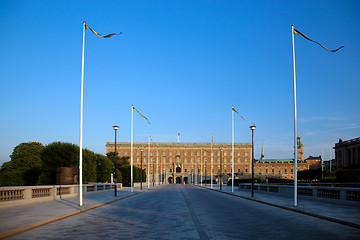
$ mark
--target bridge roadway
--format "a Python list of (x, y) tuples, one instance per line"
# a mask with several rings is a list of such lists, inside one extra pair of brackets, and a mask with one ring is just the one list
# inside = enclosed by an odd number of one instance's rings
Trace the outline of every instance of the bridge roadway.
[[(206, 189), (191, 185), (163, 185), (141, 192), (137, 191), (135, 195), (127, 190), (119, 191), (119, 197), (113, 203), (108, 202), (115, 199), (112, 192), (94, 194), (85, 196), (84, 205), (81, 214), (75, 199), (55, 201), (5, 209), (0, 209), (0, 238), (19, 239), (156, 239), (360, 239), (360, 229), (355, 226), (350, 226), (299, 213), (215, 191)], [(353, 211), (352, 221), (356, 223), (359, 219), (359, 211), (358, 207), (352, 207)], [(283, 204), (284, 200), (277, 197), (272, 197), (274, 201)], [(329, 213), (336, 205), (328, 205)], [(224, 191), (229, 192), (229, 187), (224, 186)]]

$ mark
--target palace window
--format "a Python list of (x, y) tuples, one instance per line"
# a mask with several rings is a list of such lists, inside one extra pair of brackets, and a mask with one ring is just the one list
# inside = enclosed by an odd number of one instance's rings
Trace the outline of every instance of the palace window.
[(137, 156), (140, 156), (140, 152), (137, 152)]
[(163, 152), (163, 156), (166, 156), (166, 152)]
[(169, 156), (172, 156), (172, 152), (171, 153), (170, 151)]
[(238, 156), (240, 156), (240, 152), (238, 152)]
[(227, 156), (227, 154), (228, 153), (224, 152), (224, 156)]
[(194, 155), (192, 151), (191, 154), (192, 157)]
[(238, 158), (238, 163), (240, 163), (240, 158)]
[(187, 152), (184, 152), (184, 155), (187, 156)]
[(248, 156), (248, 154), (249, 153), (245, 152), (245, 156)]
[(207, 152), (205, 150), (204, 155), (205, 156), (207, 156)]

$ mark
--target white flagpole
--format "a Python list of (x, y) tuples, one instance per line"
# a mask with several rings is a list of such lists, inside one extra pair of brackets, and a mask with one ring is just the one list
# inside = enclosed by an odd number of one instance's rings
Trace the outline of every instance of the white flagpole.
[(297, 111), (296, 84), (296, 80), (295, 61), (295, 54), (294, 35), (294, 27), (292, 24), (292, 38), (293, 58), (293, 82), (294, 102), (294, 205), (296, 208), (297, 204)]
[(148, 168), (147, 175), (148, 189), (150, 188), (150, 178), (149, 180), (150, 176), (150, 143), (151, 135), (149, 134), (148, 150)]
[(179, 143), (179, 137), (180, 139), (179, 131), (178, 133), (178, 145)]
[(133, 104), (131, 107), (131, 192), (133, 192)]
[(202, 153), (202, 149), (201, 147), (201, 151), (200, 166), (200, 184), (202, 187), (202, 173), (203, 175), (202, 168), (202, 160), (203, 154)]
[(83, 121), (83, 89), (84, 69), (84, 56), (85, 36), (85, 21), (83, 21), (83, 34), (82, 53), (82, 58), (81, 77), (81, 95), (80, 114), (80, 133), (79, 160), (79, 197), (80, 197), (79, 201), (79, 205), (82, 206), (83, 204), (82, 178), (82, 144), (83, 146), (82, 141)]
[(234, 115), (233, 106), (232, 109), (232, 192), (234, 192)]
[(212, 135), (211, 142), (211, 188), (213, 188), (213, 137)]

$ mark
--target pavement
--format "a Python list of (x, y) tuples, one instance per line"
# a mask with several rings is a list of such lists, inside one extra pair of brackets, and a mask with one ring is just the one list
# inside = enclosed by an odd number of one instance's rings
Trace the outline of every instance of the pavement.
[[(97, 210), (104, 209), (108, 206), (123, 202), (129, 204), (136, 199), (135, 195), (144, 196), (139, 201), (140, 206), (145, 201), (148, 206), (144, 205), (148, 208), (154, 207), (153, 211), (146, 219), (146, 224), (150, 224), (158, 215), (160, 211), (162, 215), (165, 208), (166, 216), (175, 221), (171, 228), (183, 225), (184, 229), (177, 227), (178, 231), (177, 234), (182, 234), (184, 239), (206, 239), (210, 236), (216, 234), (210, 229), (203, 227), (204, 223), (211, 221), (216, 221), (212, 218), (206, 218), (209, 213), (209, 209), (201, 210), (202, 204), (200, 198), (193, 200), (192, 195), (196, 195), (195, 189), (205, 188), (205, 186), (188, 186), (181, 188), (180, 185), (173, 186), (166, 185), (148, 189), (145, 187), (143, 191), (138, 188), (134, 188), (134, 192), (130, 193), (130, 188), (125, 188), (118, 192), (118, 196), (114, 198), (114, 191), (84, 195), (83, 206), (79, 207), (79, 198), (65, 199), (2, 209), (0, 209), (0, 239), (16, 236), (22, 236), (21, 233), (34, 232), (33, 237), (37, 236), (33, 230), (47, 225), (60, 223), (59, 220), (68, 219), (76, 219), (76, 216), (81, 215), (86, 212), (90, 215), (91, 210)], [(217, 196), (221, 195), (225, 195), (230, 199), (241, 198), (246, 202), (256, 202), (257, 206), (262, 205), (269, 205), (272, 207), (280, 208), (284, 211), (296, 212), (295, 218), (298, 219), (298, 213), (329, 222), (328, 224), (343, 225), (352, 231), (360, 231), (360, 204), (355, 203), (348, 205), (341, 202), (333, 202), (315, 201), (299, 198), (297, 207), (293, 206), (293, 199), (289, 197), (268, 193), (255, 192), (255, 196), (251, 198), (251, 192), (234, 188), (235, 192), (231, 192), (231, 186), (224, 186), (220, 192), (218, 185), (214, 185), (212, 190), (208, 184), (205, 191), (199, 192), (217, 192)], [(157, 199), (151, 202), (151, 198), (154, 198), (154, 194), (145, 194), (145, 192), (158, 192)], [(131, 219), (137, 212), (127, 212), (127, 219)], [(167, 238), (177, 238), (174, 232), (170, 232)], [(168, 224), (168, 220), (161, 219), (159, 225)], [(161, 206), (159, 206), (159, 211), (155, 211), (156, 205), (161, 200)], [(152, 239), (158, 239), (158, 235), (149, 235), (147, 236)], [(169, 194), (168, 192), (175, 187), (176, 192)], [(286, 218), (291, 213), (284, 213)], [(175, 193), (179, 195), (172, 199)], [(121, 217), (125, 217), (124, 213), (121, 213)], [(107, 215), (105, 219), (111, 219)], [(181, 220), (176, 216), (182, 216)], [(25, 238), (31, 238), (32, 234)], [(277, 210), (273, 214), (277, 215)], [(217, 226), (218, 222), (213, 225)], [(179, 196), (183, 196), (182, 200)]]
[(310, 197), (300, 196), (298, 194), (297, 207), (294, 206), (294, 198), (292, 197), (281, 195), (277, 193), (262, 192), (256, 191), (254, 193), (254, 197), (251, 196), (251, 191), (249, 190), (238, 189), (238, 187), (234, 186), (234, 192), (232, 192), (232, 186), (222, 185), (222, 190), (220, 191), (220, 185), (214, 184), (212, 189), (211, 189), (209, 184), (205, 185), (200, 185), (198, 186), (212, 190), (222, 192), (236, 196), (281, 208), (319, 218), (358, 228), (360, 229), (360, 202), (352, 201), (344, 201), (329, 199), (314, 199)]
[[(53, 222), (69, 217), (73, 216), (82, 212), (85, 212), (122, 199), (141, 193), (140, 188), (133, 188), (133, 193), (129, 187), (123, 187), (123, 189), (117, 191), (117, 197), (114, 196), (114, 191), (94, 193), (83, 195), (83, 206), (79, 206), (79, 197), (37, 203), (0, 209), (0, 239), (3, 239)], [(147, 190), (147, 185), (143, 190), (143, 191)]]

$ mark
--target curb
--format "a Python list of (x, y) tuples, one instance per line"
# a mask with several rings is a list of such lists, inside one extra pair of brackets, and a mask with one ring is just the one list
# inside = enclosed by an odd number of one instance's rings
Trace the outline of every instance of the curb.
[(255, 199), (250, 198), (226, 192), (215, 189), (207, 188), (200, 186), (194, 185), (201, 188), (210, 190), (226, 194), (240, 198), (252, 201), (271, 206), (275, 207), (294, 212), (301, 214), (306, 215), (324, 220), (325, 220), (336, 223), (355, 228), (360, 229), (360, 225), (358, 224), (334, 218), (328, 217), (321, 215), (304, 211), (302, 210), (292, 208), (274, 204)]
[(42, 226), (62, 220), (82, 213), (101, 207), (118, 201), (126, 198), (131, 197), (144, 192), (148, 190), (144, 190), (142, 191), (125, 196), (118, 199), (113, 200), (99, 204), (83, 209), (75, 211), (71, 213), (56, 217), (52, 218), (53, 219), (46, 220), (33, 224), (29, 225), (25, 227), (18, 228), (8, 232), (0, 235), (0, 240), (8, 238), (28, 231), (38, 228)]

